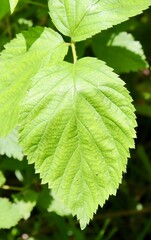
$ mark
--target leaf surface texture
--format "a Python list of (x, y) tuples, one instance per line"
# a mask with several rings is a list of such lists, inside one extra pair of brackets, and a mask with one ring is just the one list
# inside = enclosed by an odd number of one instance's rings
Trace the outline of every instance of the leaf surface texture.
[(96, 34), (105, 29), (109, 28), (126, 20), (131, 17), (141, 13), (144, 9), (148, 8), (151, 4), (151, 0), (81, 0), (49, 0), (48, 5), (49, 5), (50, 15), (53, 22), (59, 31), (65, 35), (70, 36), (72, 40), (76, 42), (84, 40)]
[(36, 172), (39, 173), (43, 183), (48, 183), (50, 188), (52, 188), (56, 197), (61, 199), (67, 208), (70, 209), (72, 214), (77, 216), (80, 221), (81, 228), (83, 229), (96, 212), (98, 205), (103, 206), (104, 202), (111, 194), (115, 194), (122, 177), (122, 173), (126, 171), (127, 157), (129, 157), (129, 148), (134, 148), (135, 129), (136, 123), (135, 119), (134, 108), (131, 103), (132, 99), (124, 86), (124, 82), (119, 79), (117, 75), (113, 73), (111, 68), (107, 67), (104, 62), (91, 58), (83, 58), (74, 65), (66, 62), (58, 63), (42, 69), (39, 72), (33, 79), (31, 88), (27, 96), (23, 101), (20, 113), (20, 140), (24, 152), (28, 157), (29, 163), (34, 163)]
[(20, 104), (26, 93), (29, 87), (31, 82), (31, 78), (35, 75), (42, 65), (58, 61), (63, 59), (66, 54), (67, 50), (67, 46), (64, 42), (62, 38), (59, 34), (52, 30), (47, 28), (35, 27), (37, 28), (31, 28), (28, 32), (24, 32), (18, 35), (16, 39), (13, 40), (5, 46), (5, 50), (1, 53), (0, 60), (0, 117), (0, 135), (2, 136), (6, 135), (15, 128), (18, 122), (18, 113)]

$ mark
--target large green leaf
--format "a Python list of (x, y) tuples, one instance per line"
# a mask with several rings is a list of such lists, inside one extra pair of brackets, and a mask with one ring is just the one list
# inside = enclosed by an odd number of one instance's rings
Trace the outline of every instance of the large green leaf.
[(1, 53), (0, 60), (0, 124), (0, 135), (2, 136), (8, 134), (17, 125), (18, 119), (18, 114), (20, 103), (28, 89), (31, 82), (31, 78), (38, 70), (43, 64), (45, 65), (48, 63), (55, 62), (63, 59), (67, 51), (67, 45), (59, 34), (52, 30), (47, 28), (35, 27), (37, 28), (31, 28), (28, 32), (24, 32), (18, 35), (16, 39), (12, 40), (10, 43), (5, 46), (6, 49)]
[(145, 61), (145, 56), (141, 46), (140, 42), (134, 40), (133, 36), (132, 35), (125, 32), (121, 32), (117, 34), (113, 33), (113, 31), (105, 31), (105, 32), (98, 35), (93, 38), (92, 44), (93, 50), (96, 56), (107, 63), (109, 66), (113, 68), (116, 73), (120, 73), (141, 70), (148, 67), (148, 64), (146, 60)]
[(124, 82), (119, 79), (117, 75), (113, 73), (111, 68), (107, 67), (103, 62), (93, 58), (83, 58), (75, 64), (64, 62), (42, 69), (34, 78), (31, 89), (22, 104), (20, 115), (20, 141), (23, 147), (23, 151), (28, 157), (29, 163), (35, 163), (36, 172), (39, 173), (43, 183), (48, 183), (49, 187), (53, 189), (55, 196), (62, 200), (66, 207), (70, 209), (73, 215), (76, 215), (80, 222), (82, 230), (96, 212), (98, 205), (102, 206), (110, 194), (115, 194), (122, 177), (122, 172), (126, 172), (127, 157), (129, 157), (129, 148), (134, 148), (134, 142), (135, 132), (134, 127), (136, 126), (134, 108), (131, 103), (132, 100), (124, 86)]
[(122, 22), (133, 16), (141, 13), (146, 8), (151, 5), (151, 0), (109, 0), (111, 1), (103, 0), (61, 0), (49, 0), (48, 5), (49, 5), (50, 13), (53, 22), (60, 32), (61, 32), (65, 35), (70, 36), (73, 41), (80, 41), (90, 37), (95, 34), (114, 25)]

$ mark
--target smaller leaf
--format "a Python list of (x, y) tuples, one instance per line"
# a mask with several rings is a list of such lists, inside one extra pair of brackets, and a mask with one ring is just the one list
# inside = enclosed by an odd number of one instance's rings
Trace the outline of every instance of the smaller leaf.
[(94, 52), (96, 56), (105, 61), (109, 66), (113, 68), (116, 73), (120, 73), (141, 70), (148, 67), (148, 64), (145, 58), (145, 56), (141, 45), (139, 41), (135, 41), (132, 35), (125, 32), (121, 32), (116, 34), (111, 30), (102, 33), (100, 35), (96, 36), (92, 42), (92, 47)]
[(67, 36), (71, 37), (72, 41), (76, 42), (84, 40), (91, 37), (96, 34), (115, 25), (125, 21), (129, 18), (139, 14), (144, 10), (148, 8), (151, 4), (151, 0), (109, 0), (111, 1), (103, 0), (75, 0), (77, 1), (69, 0), (48, 0), (48, 6), (50, 11), (50, 15), (54, 24), (60, 32)]
[(16, 204), (12, 203), (6, 198), (0, 198), (0, 229), (8, 229), (16, 225), (21, 218), (20, 211), (19, 213), (18, 208)]
[(37, 202), (37, 194), (33, 191), (27, 191), (23, 197), (22, 194), (20, 194), (14, 195), (14, 200), (20, 214), (21, 218), (25, 219), (26, 220), (30, 217), (31, 213), (31, 212), (35, 206)]
[(21, 146), (19, 146), (18, 139), (18, 132), (15, 128), (12, 132), (5, 137), (0, 138), (0, 154), (2, 155), (6, 154), (8, 157), (12, 157), (16, 159), (21, 160), (23, 159), (23, 155)]
[(9, 0), (10, 8), (11, 13), (13, 13), (16, 6), (19, 0)]
[(5, 176), (4, 176), (2, 171), (0, 171), (0, 187), (4, 185), (5, 181), (6, 181)]

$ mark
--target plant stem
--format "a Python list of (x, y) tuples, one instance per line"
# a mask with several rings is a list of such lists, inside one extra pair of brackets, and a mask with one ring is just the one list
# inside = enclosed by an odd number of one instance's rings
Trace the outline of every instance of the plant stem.
[(73, 42), (71, 42), (71, 46), (73, 57), (74, 65), (77, 61), (77, 57), (75, 43)]
[(12, 186), (6, 185), (5, 185), (1, 187), (3, 188), (1, 189), (7, 190), (20, 191), (24, 190), (22, 189), (24, 188)]

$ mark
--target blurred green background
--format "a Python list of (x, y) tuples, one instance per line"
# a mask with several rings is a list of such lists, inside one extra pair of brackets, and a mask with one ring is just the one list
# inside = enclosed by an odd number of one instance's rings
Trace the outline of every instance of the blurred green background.
[[(111, 196), (102, 209), (100, 208), (87, 228), (83, 231), (80, 230), (77, 220), (71, 216), (62, 217), (53, 212), (48, 212), (47, 209), (51, 201), (51, 197), (46, 185), (41, 185), (39, 176), (35, 175), (33, 166), (28, 166), (26, 159), (19, 161), (15, 159), (6, 157), (5, 155), (0, 155), (0, 167), (7, 179), (7, 185), (16, 186), (16, 188), (10, 190), (4, 189), (0, 189), (0, 196), (12, 199), (15, 194), (24, 194), (24, 190), (27, 188), (36, 194), (37, 204), (33, 210), (29, 219), (20, 221), (18, 225), (8, 230), (0, 230), (0, 240), (82, 240), (86, 239), (91, 240), (150, 240), (151, 238), (151, 74), (150, 69), (144, 69), (138, 72), (122, 73), (121, 77), (125, 82), (134, 100), (134, 104), (136, 108), (136, 112), (138, 125), (137, 130), (136, 149), (131, 151), (131, 158), (128, 162), (127, 170), (116, 196)], [(11, 16), (8, 12), (0, 21), (0, 50), (2, 50), (5, 43), (11, 40), (18, 33), (29, 28), (29, 27), (38, 25), (51, 27), (55, 29), (48, 14), (47, 0), (37, 0), (35, 1), (21, 0), (18, 5), (15, 11)], [(141, 42), (148, 62), (151, 63), (151, 8), (140, 15), (114, 28), (113, 31), (118, 29), (132, 33), (135, 39)], [(95, 56), (94, 45), (95, 37), (77, 44), (78, 57), (87, 56)], [(73, 61), (70, 52), (66, 58), (67, 61)]]

